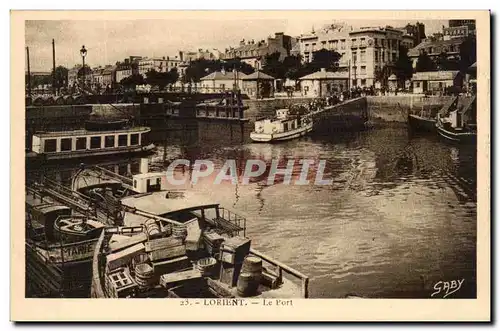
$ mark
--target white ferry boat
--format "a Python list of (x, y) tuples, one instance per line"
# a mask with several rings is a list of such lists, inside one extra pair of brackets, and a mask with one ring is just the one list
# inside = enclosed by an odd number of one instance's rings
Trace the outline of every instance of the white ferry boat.
[(293, 112), (289, 109), (277, 109), (275, 118), (258, 120), (255, 123), (255, 130), (250, 134), (250, 138), (255, 142), (268, 142), (289, 140), (303, 136), (312, 131), (313, 127), (312, 115), (305, 110), (299, 109)]
[(133, 154), (149, 152), (155, 148), (154, 144), (149, 144), (148, 139), (149, 127), (132, 127), (130, 128), (124, 128), (108, 130), (101, 130), (97, 131), (85, 129), (66, 131), (40, 132), (33, 134), (31, 152), (26, 156), (29, 158), (42, 158), (46, 160), (55, 160), (123, 154)]

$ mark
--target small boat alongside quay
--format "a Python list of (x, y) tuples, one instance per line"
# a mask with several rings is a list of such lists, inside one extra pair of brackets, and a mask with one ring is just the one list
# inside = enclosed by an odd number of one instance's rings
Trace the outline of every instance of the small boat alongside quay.
[(408, 117), (408, 124), (410, 128), (411, 129), (416, 132), (424, 132), (435, 133), (436, 131), (436, 123), (435, 119), (424, 117), (414, 114), (409, 114)]
[(477, 134), (476, 111), (476, 96), (470, 97), (457, 97), (449, 108), (445, 109), (437, 115), (436, 128), (439, 135), (441, 137), (447, 141), (465, 144), (476, 142)]
[(300, 108), (296, 110), (284, 109), (278, 109), (274, 118), (269, 119), (269, 118), (257, 120), (255, 123), (255, 128), (253, 132), (251, 132), (250, 137), (254, 142), (268, 142), (283, 141), (297, 138), (307, 134), (313, 130), (313, 124), (312, 115), (304, 109)]

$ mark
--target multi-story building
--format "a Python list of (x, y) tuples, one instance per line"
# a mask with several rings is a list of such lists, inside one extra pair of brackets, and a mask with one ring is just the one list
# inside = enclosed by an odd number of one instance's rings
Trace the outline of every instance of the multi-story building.
[(475, 20), (449, 20), (449, 27), (443, 27), (443, 40), (449, 40), (455, 38), (459, 38), (466, 37), (470, 35), (475, 35), (476, 29)]
[(333, 24), (318, 31), (313, 31), (307, 35), (301, 35), (298, 39), (300, 54), (304, 62), (311, 62), (315, 52), (323, 49), (335, 51), (341, 55), (338, 65), (340, 71), (347, 71), (351, 70), (351, 86), (369, 87), (375, 84), (377, 70), (381, 69), (386, 65), (391, 65), (399, 58), (399, 47), (404, 46), (409, 49), (413, 47), (415, 38), (407, 33), (403, 33), (402, 29), (397, 29), (390, 27), (364, 27), (357, 29), (341, 24)]
[(449, 59), (459, 59), (460, 53), (460, 46), (465, 39), (465, 37), (458, 37), (445, 40), (436, 40), (428, 39), (418, 45), (409, 51), (408, 55), (412, 61), (414, 69), (415, 68), (420, 54), (425, 53), (432, 59), (435, 59), (443, 53), (445, 53)]
[(351, 86), (357, 86), (366, 87), (373, 86), (376, 80), (376, 72), (387, 65), (393, 65), (397, 60), (399, 56), (399, 47), (405, 42), (402, 31), (388, 26), (386, 27), (365, 27), (351, 31), (349, 34), (350, 40), (350, 54)]
[(245, 41), (244, 39), (240, 41), (239, 47), (235, 48), (231, 47), (226, 49), (221, 58), (225, 60), (239, 58), (241, 61), (246, 63), (257, 69), (261, 68), (266, 55), (272, 54), (277, 52), (280, 53), (280, 60), (283, 60), (286, 56), (290, 55), (290, 52), (294, 44), (294, 38), (281, 32), (276, 32), (274, 38), (268, 37), (267, 41), (263, 40), (256, 42), (253, 40)]
[(103, 69), (100, 65), (99, 67), (92, 68), (91, 79), (90, 83), (92, 88), (97, 88), (97, 86), (102, 87), (103, 85), (103, 73), (104, 67)]
[(116, 76), (115, 74), (116, 70), (116, 66), (114, 65), (108, 65), (103, 68), (102, 73), (102, 86), (105, 88), (112, 88), (114, 85), (116, 81)]
[(312, 29), (311, 33), (298, 37), (299, 51), (303, 61), (307, 63), (313, 61), (313, 52), (323, 49), (332, 50), (338, 52), (341, 56), (339, 63), (339, 67), (347, 67), (350, 54), (349, 41), (350, 39), (349, 34), (352, 30), (352, 28), (345, 25), (337, 24), (332, 24), (318, 31)]
[(413, 40), (412, 46), (408, 48), (410, 48), (421, 43), (425, 38), (426, 40), (425, 30), (425, 26), (423, 23), (417, 22), (414, 24), (408, 24), (405, 26), (397, 29), (402, 31), (403, 32), (403, 36), (407, 36), (412, 38)]
[(200, 59), (212, 60), (216, 60), (220, 59), (223, 55), (224, 54), (217, 49), (210, 49), (212, 50), (205, 49), (205, 50), (200, 48), (196, 51), (179, 51), (179, 58), (181, 61), (189, 63), (189, 62)]
[[(167, 56), (169, 57), (155, 58), (143, 58), (140, 60), (138, 60), (138, 73), (146, 77), (146, 73), (152, 70), (159, 72), (167, 72), (175, 68), (179, 70), (180, 67), (182, 67), (183, 62), (179, 56), (172, 56), (174, 57)], [(181, 72), (178, 73), (181, 74)]]

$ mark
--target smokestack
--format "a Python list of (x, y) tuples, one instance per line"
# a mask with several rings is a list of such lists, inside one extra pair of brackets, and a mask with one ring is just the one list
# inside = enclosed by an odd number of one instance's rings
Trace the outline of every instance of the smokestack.
[(141, 174), (145, 174), (149, 172), (148, 170), (149, 164), (149, 162), (148, 158), (141, 158), (140, 167), (140, 172)]

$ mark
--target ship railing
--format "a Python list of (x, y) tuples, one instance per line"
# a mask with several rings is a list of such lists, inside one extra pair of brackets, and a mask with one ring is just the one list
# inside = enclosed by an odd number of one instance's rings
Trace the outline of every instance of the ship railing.
[(219, 207), (219, 217), (214, 220), (219, 224), (215, 224), (228, 229), (227, 230), (231, 233), (238, 233), (243, 230), (243, 236), (246, 236), (246, 218), (243, 217), (223, 207)]
[(122, 181), (125, 184), (132, 186), (133, 182), (131, 178), (124, 176), (123, 176), (112, 171), (107, 169), (100, 166), (95, 166), (95, 168), (112, 178)]
[(271, 257), (254, 249), (250, 249), (250, 254), (258, 257), (269, 264), (275, 267), (277, 270), (279, 282), (281, 283), (283, 279), (283, 271), (301, 281), (301, 298), (308, 298), (309, 294), (309, 277), (305, 275), (299, 271), (283, 263), (278, 261)]

